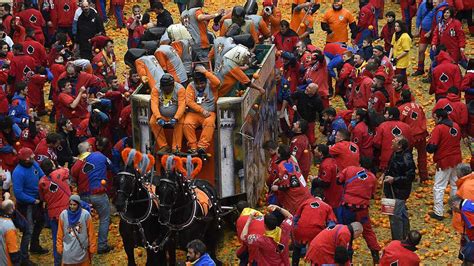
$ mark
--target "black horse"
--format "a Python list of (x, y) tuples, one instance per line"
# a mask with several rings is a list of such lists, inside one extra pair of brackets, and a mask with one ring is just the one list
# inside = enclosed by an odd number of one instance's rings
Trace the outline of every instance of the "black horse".
[(119, 231), (123, 241), (125, 251), (127, 255), (129, 266), (135, 266), (134, 249), (137, 246), (142, 246), (146, 248), (147, 254), (147, 260), (146, 265), (166, 265), (166, 255), (165, 250), (172, 250), (173, 252), (169, 252), (170, 256), (170, 260), (175, 260), (174, 256), (174, 248), (168, 240), (170, 233), (167, 227), (163, 226), (158, 222), (157, 211), (154, 201), (154, 195), (147, 190), (143, 184), (145, 177), (141, 177), (136, 170), (128, 168), (127, 171), (119, 172), (115, 180), (115, 185), (117, 189), (117, 195), (115, 205), (121, 217)]
[[(187, 245), (191, 240), (198, 239), (202, 240), (206, 245), (209, 254), (218, 265), (222, 263), (216, 259), (216, 252), (220, 234), (220, 217), (222, 213), (216, 191), (210, 183), (204, 180), (196, 179), (187, 179), (181, 174), (174, 170), (163, 170), (162, 175), (159, 179), (156, 191), (159, 198), (159, 222), (176, 233), (173, 238), (176, 242), (176, 246), (181, 249), (185, 250)], [(205, 193), (209, 199), (210, 205), (206, 212), (199, 203), (196, 188)]]

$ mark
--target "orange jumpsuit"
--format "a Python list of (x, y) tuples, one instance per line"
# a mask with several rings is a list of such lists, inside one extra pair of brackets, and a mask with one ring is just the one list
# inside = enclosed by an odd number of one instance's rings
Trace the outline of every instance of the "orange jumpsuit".
[[(211, 72), (207, 71), (205, 75), (208, 80), (202, 96), (199, 96), (193, 81), (186, 87), (186, 106), (189, 107), (189, 112), (186, 113), (183, 130), (189, 146), (192, 149), (202, 148), (206, 149), (209, 147), (212, 140), (214, 131), (216, 118), (215, 107), (218, 97), (218, 89), (220, 85), (220, 80)], [(200, 126), (202, 126), (202, 132), (198, 143), (197, 141), (195, 129)], [(208, 111), (211, 115), (206, 118), (203, 114), (204, 111)]]
[(6, 263), (7, 266), (13, 265), (10, 259), (10, 253), (15, 253), (19, 252), (19, 247), (17, 241), (17, 232), (15, 227), (11, 219), (4, 217), (0, 217), (0, 237), (3, 239), (0, 243), (0, 254), (3, 259), (0, 259), (1, 264)]
[(159, 150), (160, 149), (168, 145), (163, 128), (157, 124), (157, 119), (162, 119), (169, 122), (173, 118), (179, 121), (174, 127), (173, 133), (172, 148), (175, 149), (180, 149), (182, 144), (183, 128), (183, 122), (179, 120), (183, 117), (186, 105), (185, 88), (180, 84), (176, 82), (171, 96), (168, 102), (162, 90), (152, 86), (151, 93), (151, 105), (152, 115), (149, 122), (150, 127), (154, 135), (158, 145)]
[(234, 85), (238, 82), (244, 85), (250, 85), (251, 81), (240, 67), (236, 64), (231, 61), (224, 58), (224, 63), (222, 64), (222, 68), (217, 74), (222, 83), (222, 87), (219, 91), (219, 96), (226, 96), (232, 89)]
[(161, 45), (155, 52), (155, 56), (163, 70), (173, 76), (174, 80), (179, 83), (183, 83), (187, 81), (187, 75), (185, 67), (183, 63), (176, 50), (172, 46), (166, 45)]
[(278, 7), (273, 7), (273, 11), (271, 16), (269, 16), (265, 15), (263, 9), (262, 10), (260, 14), (262, 16), (263, 20), (267, 25), (267, 27), (269, 27), (271, 31), (271, 35), (273, 35), (278, 32), (280, 31), (280, 25), (281, 19), (282, 17), (281, 12)]

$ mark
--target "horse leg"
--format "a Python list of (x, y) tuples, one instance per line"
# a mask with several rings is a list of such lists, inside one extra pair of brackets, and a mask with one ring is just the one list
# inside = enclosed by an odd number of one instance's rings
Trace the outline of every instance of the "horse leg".
[(128, 261), (128, 266), (136, 266), (135, 260), (134, 257), (134, 244), (135, 246), (133, 234), (129, 232), (133, 231), (132, 225), (130, 225), (125, 222), (121, 219), (120, 221), (119, 228), (119, 232), (122, 238), (124, 249), (126, 253)]
[(147, 249), (147, 259), (146, 266), (155, 266), (157, 265), (164, 266), (168, 265), (165, 251), (160, 251), (156, 252), (156, 253), (152, 250)]
[(165, 253), (167, 250), (168, 256), (169, 265), (173, 265), (172, 266), (176, 265), (176, 242), (173, 240), (175, 239), (170, 239), (166, 245), (165, 249)]
[(217, 248), (219, 237), (220, 234), (216, 233), (219, 231), (218, 222), (216, 217), (214, 217), (214, 218), (207, 228), (204, 238), (208, 253), (218, 266), (224, 264), (219, 260), (217, 258)]

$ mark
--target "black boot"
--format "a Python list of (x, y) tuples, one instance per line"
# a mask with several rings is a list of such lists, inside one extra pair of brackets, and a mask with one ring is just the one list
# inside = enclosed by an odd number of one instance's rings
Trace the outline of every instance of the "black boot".
[(379, 251), (373, 250), (371, 250), (371, 253), (374, 265), (380, 264), (379, 263)]

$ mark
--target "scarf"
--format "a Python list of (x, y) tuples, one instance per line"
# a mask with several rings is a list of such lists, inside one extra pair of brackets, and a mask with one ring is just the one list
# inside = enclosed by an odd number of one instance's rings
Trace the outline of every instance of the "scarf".
[(447, 19), (449, 20), (442, 19), (439, 24), (439, 35), (442, 35), (445, 30), (452, 20), (452, 18)]
[(258, 216), (262, 216), (264, 215), (260, 212), (254, 209), (250, 208), (246, 207), (248, 208), (244, 208), (241, 213), (241, 216), (248, 216), (254, 213), (255, 212), (256, 212)]
[(71, 211), (68, 207), (67, 211), (68, 221), (69, 227), (73, 227), (74, 226), (78, 223), (81, 216), (82, 210), (82, 209), (79, 202), (79, 206), (78, 210), (74, 211)]
[(105, 50), (102, 51), (103, 57), (105, 60), (107, 66), (111, 66), (113, 62), (113, 55), (112, 53), (109, 57), (107, 54)]
[(78, 159), (83, 160), (91, 154), (90, 152), (86, 152), (81, 154), (78, 156)]
[(281, 233), (281, 228), (279, 227), (277, 227), (273, 230), (266, 230), (265, 232), (265, 236), (266, 236), (273, 239), (277, 244), (280, 243)]

